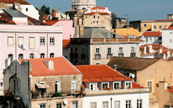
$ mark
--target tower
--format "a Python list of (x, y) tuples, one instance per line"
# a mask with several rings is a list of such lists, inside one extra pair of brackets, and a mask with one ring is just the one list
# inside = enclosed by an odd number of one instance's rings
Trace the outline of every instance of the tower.
[(72, 9), (76, 9), (74, 10), (79, 9), (88, 9), (96, 6), (96, 0), (72, 0)]

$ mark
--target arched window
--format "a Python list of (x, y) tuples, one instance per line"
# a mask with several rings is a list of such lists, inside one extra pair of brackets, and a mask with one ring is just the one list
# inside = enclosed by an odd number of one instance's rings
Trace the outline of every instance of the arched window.
[(13, 54), (9, 54), (8, 57), (8, 58), (10, 61), (11, 63), (13, 60)]
[(23, 59), (23, 54), (19, 54), (18, 59)]
[(54, 53), (50, 53), (50, 56), (51, 58), (54, 57)]
[(45, 58), (45, 54), (43, 53), (41, 53), (40, 56), (40, 58)]
[(34, 58), (34, 54), (32, 52), (30, 55), (30, 59), (33, 59)]

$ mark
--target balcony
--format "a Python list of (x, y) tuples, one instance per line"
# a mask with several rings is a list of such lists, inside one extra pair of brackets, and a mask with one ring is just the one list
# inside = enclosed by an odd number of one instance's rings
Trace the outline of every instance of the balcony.
[(124, 53), (118, 53), (118, 57), (124, 57)]
[(95, 54), (95, 59), (97, 60), (101, 59), (101, 54)]
[(111, 58), (113, 54), (107, 54), (107, 59), (110, 59)]
[(130, 57), (136, 57), (136, 53), (130, 53)]

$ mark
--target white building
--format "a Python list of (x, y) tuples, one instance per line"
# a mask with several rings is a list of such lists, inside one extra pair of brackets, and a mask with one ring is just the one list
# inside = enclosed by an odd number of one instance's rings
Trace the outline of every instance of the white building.
[(173, 49), (173, 27), (169, 27), (168, 29), (163, 29), (162, 32), (162, 45), (168, 48), (169, 49)]
[(72, 9), (76, 9), (74, 10), (79, 9), (88, 9), (96, 6), (96, 0), (72, 0)]
[(141, 87), (141, 86), (134, 82), (132, 80), (116, 71), (105, 65), (85, 65), (81, 66), (76, 66), (77, 69), (82, 73), (83, 77), (83, 79), (82, 79), (85, 96), (83, 98), (83, 108), (149, 108), (149, 89)]
[(157, 31), (159, 32), (151, 31), (147, 31), (143, 33), (140, 37), (141, 40), (144, 40), (139, 44), (143, 45), (148, 44), (157, 44), (161, 43), (161, 38), (160, 40), (161, 36), (161, 32)]

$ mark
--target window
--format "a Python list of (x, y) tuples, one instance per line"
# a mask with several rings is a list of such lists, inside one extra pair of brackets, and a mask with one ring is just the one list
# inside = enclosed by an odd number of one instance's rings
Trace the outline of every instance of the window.
[(133, 47), (131, 47), (131, 53), (135, 53), (135, 48)]
[(29, 37), (29, 48), (32, 49), (33, 49), (35, 45), (35, 41), (34, 37)]
[(78, 108), (78, 101), (72, 101), (72, 108)]
[(45, 45), (45, 37), (40, 37), (40, 45)]
[(132, 88), (132, 82), (130, 81), (125, 81), (125, 87), (126, 89), (131, 88)]
[(147, 24), (144, 24), (144, 27), (147, 27)]
[(18, 59), (23, 59), (23, 54), (19, 54)]
[(99, 23), (99, 21), (96, 22)]
[(28, 10), (28, 8), (26, 8), (26, 13)]
[(172, 34), (172, 32), (169, 33)]
[(55, 93), (60, 93), (61, 91), (61, 82), (59, 81), (55, 81)]
[(119, 81), (115, 82), (113, 82), (113, 89), (120, 89), (121, 87), (121, 82)]
[(108, 54), (111, 54), (111, 48), (108, 48)]
[(32, 52), (30, 55), (30, 59), (33, 59), (34, 58), (34, 54)]
[(152, 41), (152, 38), (150, 36), (150, 41)]
[(57, 103), (56, 106), (56, 108), (62, 108), (62, 103)]
[(137, 99), (137, 108), (142, 108), (142, 99)]
[(98, 48), (96, 48), (96, 54), (100, 54), (100, 49)]
[(72, 80), (71, 83), (71, 91), (73, 92), (77, 90), (77, 81), (76, 80)]
[(46, 104), (40, 104), (40, 108), (46, 108)]
[(126, 100), (126, 108), (131, 108), (131, 100)]
[(24, 37), (20, 36), (18, 38), (18, 42), (19, 46), (23, 45), (24, 43)]
[(40, 56), (40, 58), (45, 58), (45, 54), (43, 53), (41, 53)]
[(146, 42), (148, 42), (148, 38), (146, 36)]
[(8, 36), (8, 40), (6, 41), (8, 41), (8, 45), (11, 46), (15, 43), (14, 42), (13, 36)]
[(172, 39), (170, 39), (170, 43), (172, 43)]
[(114, 101), (114, 108), (120, 108), (120, 101)]
[(109, 88), (109, 82), (102, 82), (102, 87), (101, 85), (102, 90), (105, 90)]
[(50, 53), (50, 57), (53, 58), (54, 57), (54, 53)]
[(164, 25), (164, 28), (167, 28), (167, 25)]
[(54, 45), (55, 43), (54, 37), (50, 37), (50, 45)]
[(9, 54), (8, 57), (8, 58), (10, 61), (11, 63), (13, 60), (13, 54)]
[(104, 101), (103, 104), (103, 108), (109, 108), (108, 105), (108, 101)]
[(92, 17), (95, 18), (95, 15)]
[(119, 49), (119, 53), (123, 53), (123, 48), (121, 46)]
[(99, 20), (99, 15), (98, 18)]
[(97, 103), (95, 102), (91, 102), (91, 108), (97, 108)]
[(154, 29), (158, 28), (156, 27), (158, 26), (154, 25)]
[(95, 23), (95, 21), (92, 22)]
[(149, 87), (150, 92), (152, 92), (152, 81), (148, 81), (147, 84), (148, 89)]
[(88, 89), (93, 90), (97, 90), (97, 83), (90, 83), (90, 88)]
[(159, 25), (159, 29), (162, 29), (162, 25)]

